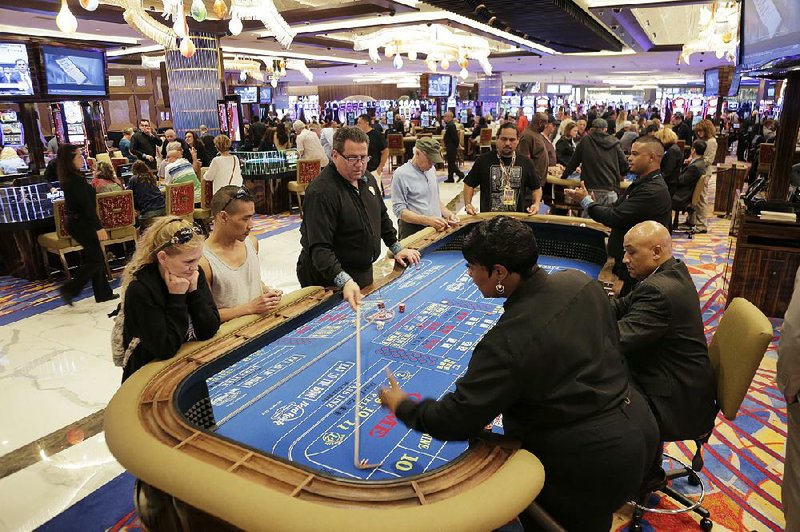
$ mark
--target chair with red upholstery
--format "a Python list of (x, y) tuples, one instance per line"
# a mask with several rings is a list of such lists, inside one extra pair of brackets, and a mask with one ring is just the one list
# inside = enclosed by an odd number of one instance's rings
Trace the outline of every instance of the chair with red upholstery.
[(97, 212), (102, 226), (108, 234), (108, 240), (100, 242), (104, 256), (106, 271), (109, 281), (113, 278), (106, 254), (106, 248), (113, 244), (123, 244), (127, 248), (126, 243), (130, 241), (137, 242), (137, 232), (134, 224), (136, 219), (132, 190), (119, 191), (97, 194), (96, 199)]
[(43, 254), (45, 270), (50, 276), (51, 270), (48, 259), (47, 253), (51, 253), (58, 256), (60, 259), (66, 279), (70, 280), (71, 276), (66, 258), (67, 253), (79, 251), (83, 249), (81, 245), (69, 235), (66, 229), (66, 209), (64, 199), (53, 201), (56, 231), (39, 235), (37, 238), (38, 244), (47, 252)]
[[(317, 159), (311, 159), (301, 160), (297, 160), (296, 180), (288, 182), (288, 191), (297, 198), (298, 205), (301, 215), (303, 214), (302, 205), (302, 197), (309, 183), (321, 173), (321, 160)], [(290, 211), (293, 205), (290, 195)]]
[(170, 216), (176, 216), (185, 218), (188, 222), (193, 223), (194, 207), (194, 184), (191, 182), (173, 183), (165, 185), (166, 207), (166, 214)]

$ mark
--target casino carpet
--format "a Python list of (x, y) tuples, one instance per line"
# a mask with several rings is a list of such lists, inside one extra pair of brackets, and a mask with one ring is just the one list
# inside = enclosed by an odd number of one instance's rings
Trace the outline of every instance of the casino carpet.
[[(775, 328), (775, 337), (735, 421), (731, 423), (720, 416), (704, 455), (706, 465), (702, 474), (707, 490), (704, 505), (711, 511), (715, 530), (782, 530), (784, 522), (780, 500), (780, 492), (786, 431), (786, 417), (785, 404), (774, 383), (777, 357), (776, 348), (781, 320), (772, 320)], [(733, 257), (732, 241), (728, 236), (730, 221), (710, 218), (709, 234), (697, 235), (691, 240), (678, 233), (674, 239), (675, 255), (686, 262), (698, 289), (708, 338), (713, 334), (723, 311), (727, 293), (725, 282), (727, 261)], [(101, 508), (96, 502), (118, 496), (127, 501), (124, 508), (108, 506), (108, 522), (116, 523), (110, 530), (139, 530), (140, 524), (132, 512), (131, 492), (111, 482), (76, 504), (73, 508)], [(646, 514), (644, 530), (674, 531), (699, 530), (694, 515), (665, 516)], [(106, 526), (97, 526), (84, 520), (81, 512), (68, 510), (53, 519), (68, 518), (59, 522), (64, 528), (75, 525), (84, 530), (104, 530)], [(271, 228), (282, 232), (287, 225), (300, 223), (298, 216), (278, 216), (279, 220), (263, 220), (263, 229), (268, 235)], [(693, 444), (669, 444), (667, 451), (670, 455), (689, 461), (693, 452)], [(11, 306), (9, 281), (0, 278), (0, 319), (5, 308)], [(630, 510), (626, 508), (617, 513), (613, 530), (619, 532), (626, 531)], [(674, 507), (663, 498), (658, 503), (661, 508)], [(689, 493), (694, 489), (684, 484), (677, 487)]]

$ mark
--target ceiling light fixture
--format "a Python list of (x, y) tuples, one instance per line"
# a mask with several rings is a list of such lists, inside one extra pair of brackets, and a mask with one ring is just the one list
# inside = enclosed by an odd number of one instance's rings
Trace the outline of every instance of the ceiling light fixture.
[(461, 77), (466, 79), (468, 59), (472, 59), (478, 62), (486, 75), (492, 75), (492, 67), (488, 59), (491, 51), (488, 41), (481, 37), (452, 32), (448, 27), (437, 24), (397, 28), (385, 28), (369, 34), (354, 37), (353, 46), (356, 51), (368, 50), (372, 62), (380, 62), (379, 48), (384, 48), (384, 57), (393, 58), (393, 66), (399, 70), (403, 65), (402, 53), (412, 61), (420, 51), (426, 53), (426, 65), (434, 73), (438, 67), (447, 70), (452, 62), (457, 62), (461, 68)]
[(710, 9), (705, 6), (700, 8), (698, 21), (693, 25), (700, 30), (694, 33), (696, 36), (684, 44), (678, 60), (689, 64), (690, 56), (698, 52), (713, 51), (718, 59), (726, 58), (729, 62), (734, 62), (739, 41), (738, 32), (740, 13), (739, 3), (734, 0), (714, 0)]
[(59, 30), (66, 34), (72, 34), (77, 30), (78, 22), (76, 18), (72, 13), (69, 8), (66, 0), (62, 0), (61, 4), (61, 8), (56, 18), (56, 24)]

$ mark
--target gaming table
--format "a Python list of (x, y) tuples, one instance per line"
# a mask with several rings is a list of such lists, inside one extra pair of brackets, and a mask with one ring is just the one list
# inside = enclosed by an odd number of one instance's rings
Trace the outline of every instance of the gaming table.
[[(136, 476), (190, 506), (192, 512), (210, 514), (233, 527), (248, 529), (342, 529), (487, 530), (497, 528), (515, 517), (536, 497), (544, 482), (543, 468), (535, 456), (502, 439), (502, 419), (496, 419), (485, 436), (469, 442), (442, 442), (406, 428), (377, 401), (378, 388), (387, 385), (384, 368), (388, 367), (411, 397), (438, 397), (447, 392), (465, 371), (474, 346), (502, 315), (502, 300), (484, 299), (469, 279), (460, 250), (465, 235), (489, 213), (464, 219), (464, 225), (441, 234), (427, 228), (404, 242), (422, 252), (420, 267), (394, 270), (367, 289), (362, 312), (361, 352), (360, 455), (378, 467), (363, 469), (354, 464), (355, 371), (354, 314), (338, 293), (320, 287), (304, 289), (288, 296), (274, 315), (241, 319), (226, 324), (209, 342), (187, 344), (174, 359), (149, 364), (127, 380), (106, 409), (106, 440), (117, 459)], [(540, 265), (550, 271), (573, 267), (596, 279), (606, 259), (603, 228), (587, 220), (566, 217), (514, 215), (532, 226), (540, 246)]]

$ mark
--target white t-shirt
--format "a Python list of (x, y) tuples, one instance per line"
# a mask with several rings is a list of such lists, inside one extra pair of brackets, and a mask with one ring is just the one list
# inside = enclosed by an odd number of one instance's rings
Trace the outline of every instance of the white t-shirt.
[(296, 146), (301, 159), (321, 159), (321, 167), (327, 166), (328, 162), (328, 158), (323, 149), (320, 139), (312, 130), (305, 129), (296, 136)]
[(208, 181), (213, 181), (213, 193), (216, 193), (221, 187), (229, 185), (242, 186), (243, 182), (239, 160), (237, 156), (230, 154), (226, 156), (219, 155), (213, 158), (209, 167), (205, 174), (204, 179)]

